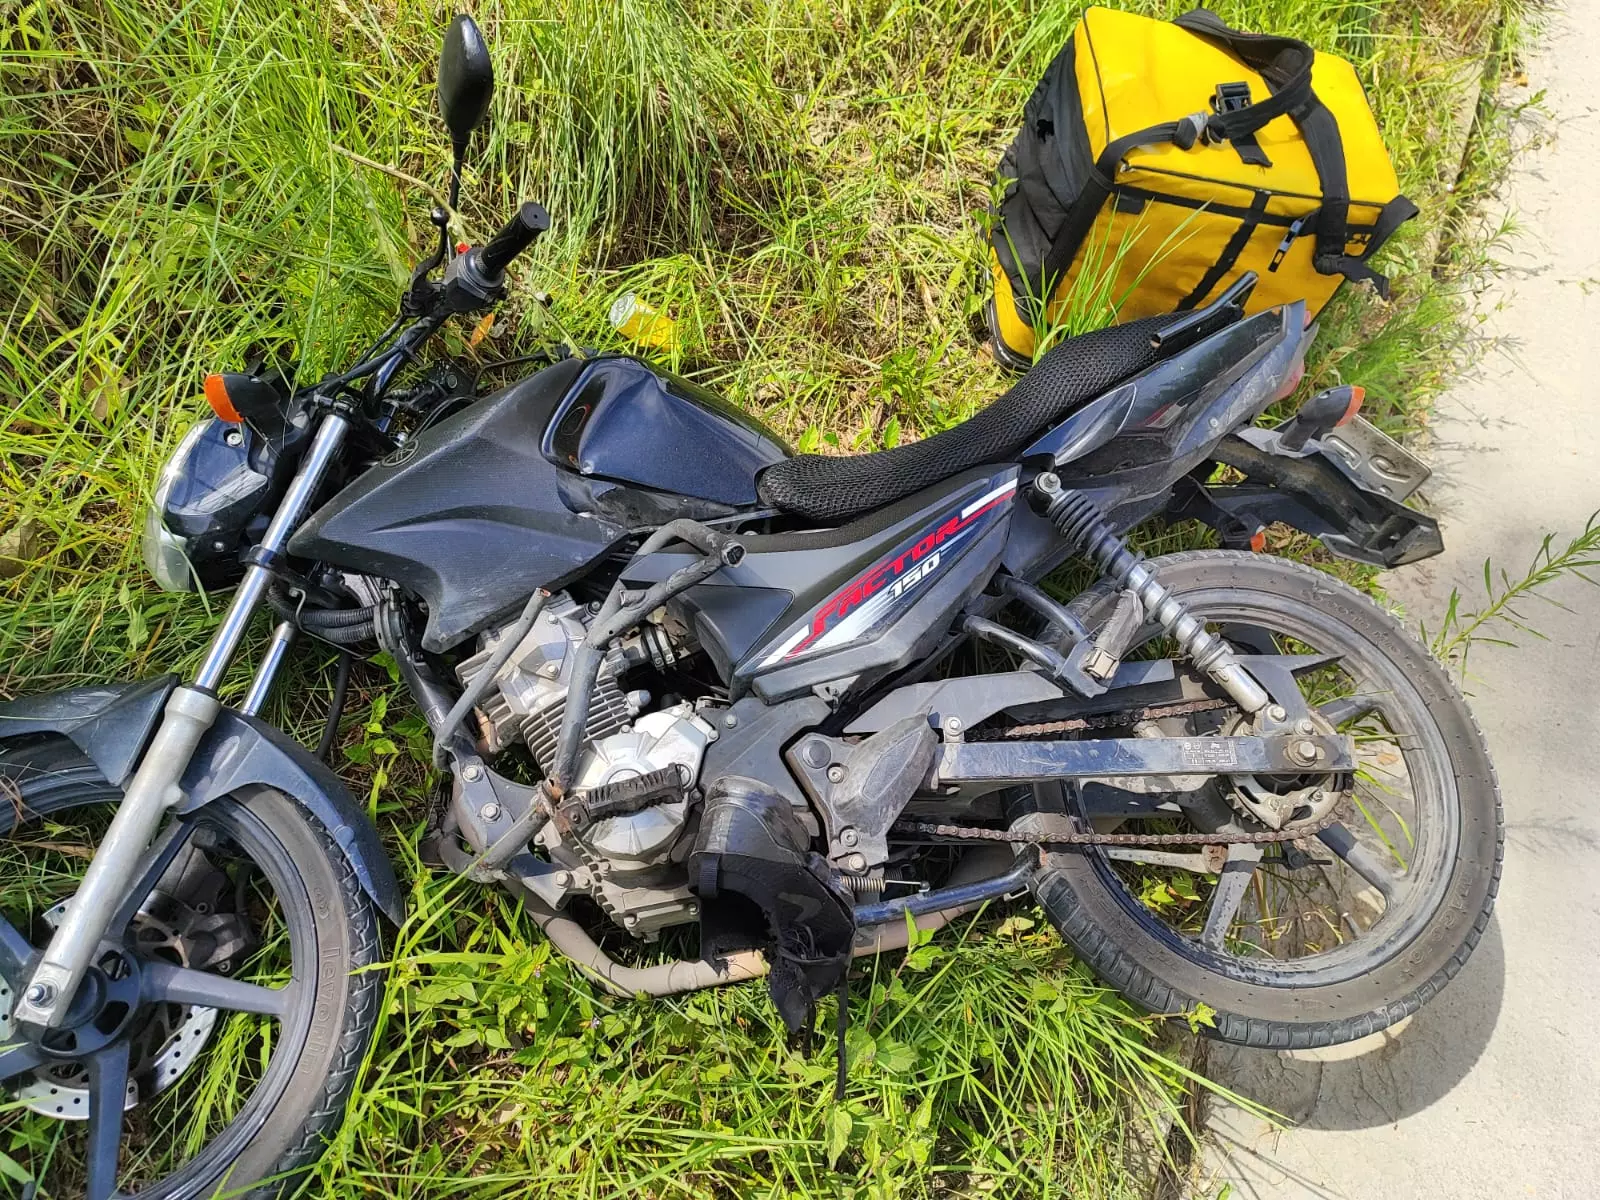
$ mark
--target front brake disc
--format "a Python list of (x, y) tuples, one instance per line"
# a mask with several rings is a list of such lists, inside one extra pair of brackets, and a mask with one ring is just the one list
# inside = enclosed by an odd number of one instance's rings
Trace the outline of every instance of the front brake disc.
[[(163, 1004), (151, 1006), (143, 1021), (130, 1036), (132, 1044), (124, 1109), (130, 1109), (167, 1089), (197, 1061), (214, 1028), (217, 1012), (211, 1007)], [(30, 1081), (15, 1088), (16, 1098), (27, 1107), (46, 1116), (67, 1120), (87, 1120), (89, 1113), (89, 1077), (82, 1062), (67, 1060), (37, 1069)], [(188, 911), (182, 903), (157, 893), (134, 918), (132, 927), (140, 954), (181, 965), (205, 967), (210, 964), (196, 960), (194, 938), (186, 937), (177, 926), (147, 910), (154, 908)], [(0, 979), (0, 1045), (11, 1037), (13, 1000), (5, 979)], [(53, 930), (60, 924), (70, 901), (62, 901), (43, 914), (42, 920)], [(227, 915), (213, 914), (210, 925), (227, 920)]]

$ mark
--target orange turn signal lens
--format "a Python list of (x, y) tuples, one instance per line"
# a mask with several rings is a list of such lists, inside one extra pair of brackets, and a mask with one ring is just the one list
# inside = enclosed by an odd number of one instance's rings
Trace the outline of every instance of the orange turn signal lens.
[(242, 418), (229, 398), (224, 377), (220, 374), (213, 373), (206, 376), (204, 383), (204, 392), (206, 400), (217, 417), (225, 422), (236, 424), (242, 423)]
[(1335, 427), (1343, 426), (1353, 419), (1359, 412), (1364, 401), (1365, 395), (1365, 388), (1358, 385), (1351, 387), (1351, 400), (1348, 407), (1340, 419), (1335, 423)]

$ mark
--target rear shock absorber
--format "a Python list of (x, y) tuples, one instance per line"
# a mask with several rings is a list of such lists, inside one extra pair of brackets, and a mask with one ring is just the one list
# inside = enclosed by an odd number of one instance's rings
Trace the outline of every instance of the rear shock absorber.
[(1160, 583), (1156, 575), (1114, 530), (1094, 502), (1079, 492), (1065, 489), (1056, 473), (1043, 472), (1034, 480), (1033, 488), (1046, 505), (1046, 515), (1075, 550), (1089, 558), (1102, 573), (1137, 596), (1145, 610), (1192, 660), (1196, 668), (1213, 678), (1246, 713), (1253, 715), (1271, 704), (1271, 697), (1238, 661), (1226, 642), (1206, 630), (1204, 623), (1189, 612), (1187, 606)]

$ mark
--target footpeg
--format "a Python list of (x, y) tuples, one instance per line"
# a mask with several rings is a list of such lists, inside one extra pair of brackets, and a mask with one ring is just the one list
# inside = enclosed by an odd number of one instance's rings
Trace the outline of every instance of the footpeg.
[(1094, 639), (1092, 649), (1085, 657), (1083, 667), (1088, 674), (1103, 682), (1108, 681), (1122, 664), (1118, 649), (1136, 632), (1143, 615), (1142, 605), (1137, 594), (1130, 590), (1124, 590), (1119, 597), (1117, 606), (1108, 622)]

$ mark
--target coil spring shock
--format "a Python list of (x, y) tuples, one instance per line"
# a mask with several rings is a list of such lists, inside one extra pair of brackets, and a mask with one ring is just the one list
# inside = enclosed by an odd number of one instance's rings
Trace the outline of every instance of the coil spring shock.
[(1136, 595), (1148, 616), (1157, 622), (1191, 659), (1197, 669), (1211, 676), (1247, 714), (1255, 714), (1270, 704), (1270, 697), (1239, 662), (1226, 642), (1207, 631), (1202, 621), (1195, 617), (1115, 531), (1094, 502), (1080, 492), (1064, 489), (1058, 476), (1046, 471), (1035, 479), (1033, 487), (1046, 504), (1046, 515), (1070, 545), (1090, 560), (1107, 577)]

